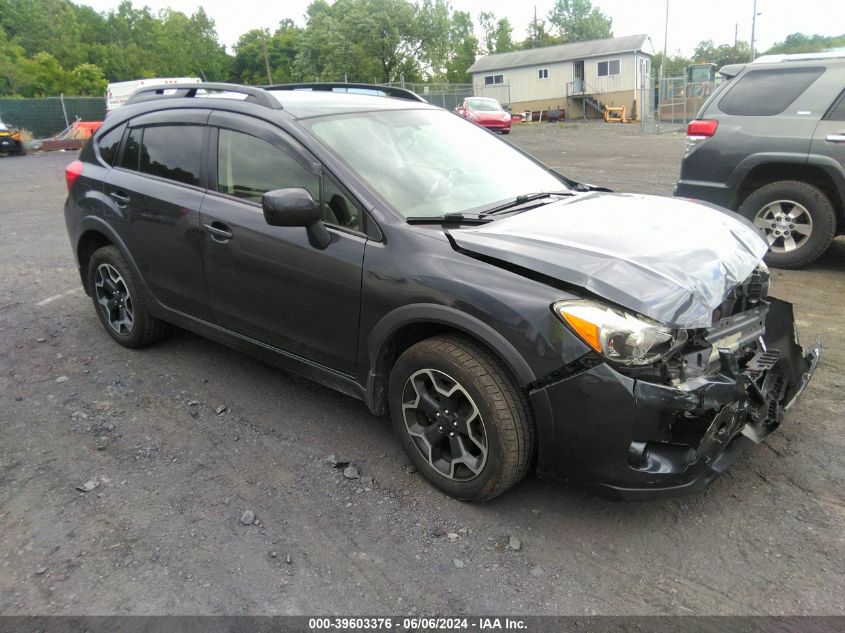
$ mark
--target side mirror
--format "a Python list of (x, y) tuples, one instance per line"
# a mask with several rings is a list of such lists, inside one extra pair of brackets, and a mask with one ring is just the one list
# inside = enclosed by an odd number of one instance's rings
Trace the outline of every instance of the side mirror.
[(262, 207), (266, 222), (271, 226), (294, 227), (306, 227), (310, 243), (316, 248), (323, 250), (330, 244), (331, 238), (322, 221), (322, 213), (319, 206), (308, 191), (303, 188), (287, 188), (265, 192), (262, 197)]

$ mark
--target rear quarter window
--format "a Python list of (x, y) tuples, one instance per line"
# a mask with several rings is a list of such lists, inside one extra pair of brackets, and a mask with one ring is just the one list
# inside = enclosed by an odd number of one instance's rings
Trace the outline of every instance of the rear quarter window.
[(102, 160), (110, 166), (114, 164), (120, 144), (126, 125), (124, 124), (109, 131), (102, 136), (98, 143), (99, 154)]
[(753, 70), (733, 81), (733, 86), (719, 102), (718, 108), (726, 114), (741, 116), (773, 116), (783, 112), (814, 82), (824, 73), (825, 67), (809, 67), (805, 68), (786, 68)]

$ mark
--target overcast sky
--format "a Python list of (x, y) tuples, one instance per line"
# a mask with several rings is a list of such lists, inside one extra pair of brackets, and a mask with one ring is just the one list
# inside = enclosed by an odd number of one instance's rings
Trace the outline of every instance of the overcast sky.
[[(740, 40), (750, 40), (753, 0), (670, 0), (668, 48), (671, 54), (679, 50), (688, 56), (699, 41), (712, 38), (716, 43), (733, 43), (735, 25), (738, 25)], [(231, 48), (241, 34), (253, 28), (268, 27), (272, 29), (284, 18), (290, 18), (300, 25), (304, 25), (303, 17), (309, 0), (156, 0), (131, 0), (135, 6), (148, 6), (155, 11), (167, 7), (190, 14), (201, 4), (215, 21), (221, 41)], [(757, 0), (756, 42), (758, 50), (764, 50), (790, 33), (801, 32), (807, 34), (838, 35), (845, 32), (845, 0)], [(616, 36), (644, 33), (650, 35), (656, 51), (663, 50), (666, 0), (593, 0), (593, 4), (613, 19), (613, 31)], [(535, 2), (521, 0), (451, 0), (453, 9), (469, 11), (477, 23), (477, 14), (483, 10), (493, 11), (498, 17), (508, 17), (514, 29), (515, 40), (524, 38), (526, 26), (533, 18)], [(76, 0), (105, 12), (117, 6), (120, 0)], [(554, 0), (537, 0), (536, 7), (538, 17), (543, 18), (554, 4)]]

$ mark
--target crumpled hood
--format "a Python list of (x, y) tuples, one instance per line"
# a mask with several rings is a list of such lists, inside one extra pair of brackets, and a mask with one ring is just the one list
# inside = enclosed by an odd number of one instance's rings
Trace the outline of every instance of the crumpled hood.
[(760, 263), (768, 247), (755, 227), (735, 214), (705, 204), (679, 199), (630, 194), (590, 193), (552, 203), (477, 227), (450, 230), (450, 235), (459, 250), (500, 260), (583, 288), (610, 301), (670, 326), (682, 328), (711, 327), (713, 312), (733, 288), (745, 280)]

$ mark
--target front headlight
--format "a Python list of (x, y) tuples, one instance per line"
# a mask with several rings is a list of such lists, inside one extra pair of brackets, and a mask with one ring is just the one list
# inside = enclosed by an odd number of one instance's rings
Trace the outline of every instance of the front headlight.
[(554, 313), (565, 323), (588, 345), (609, 360), (625, 365), (647, 365), (660, 360), (687, 340), (686, 330), (675, 330), (652, 320), (594, 302), (593, 301), (561, 301), (552, 306)]
[(479, 115), (472, 111), (470, 111), (469, 110), (468, 115), (469, 118), (474, 120), (479, 118)]

